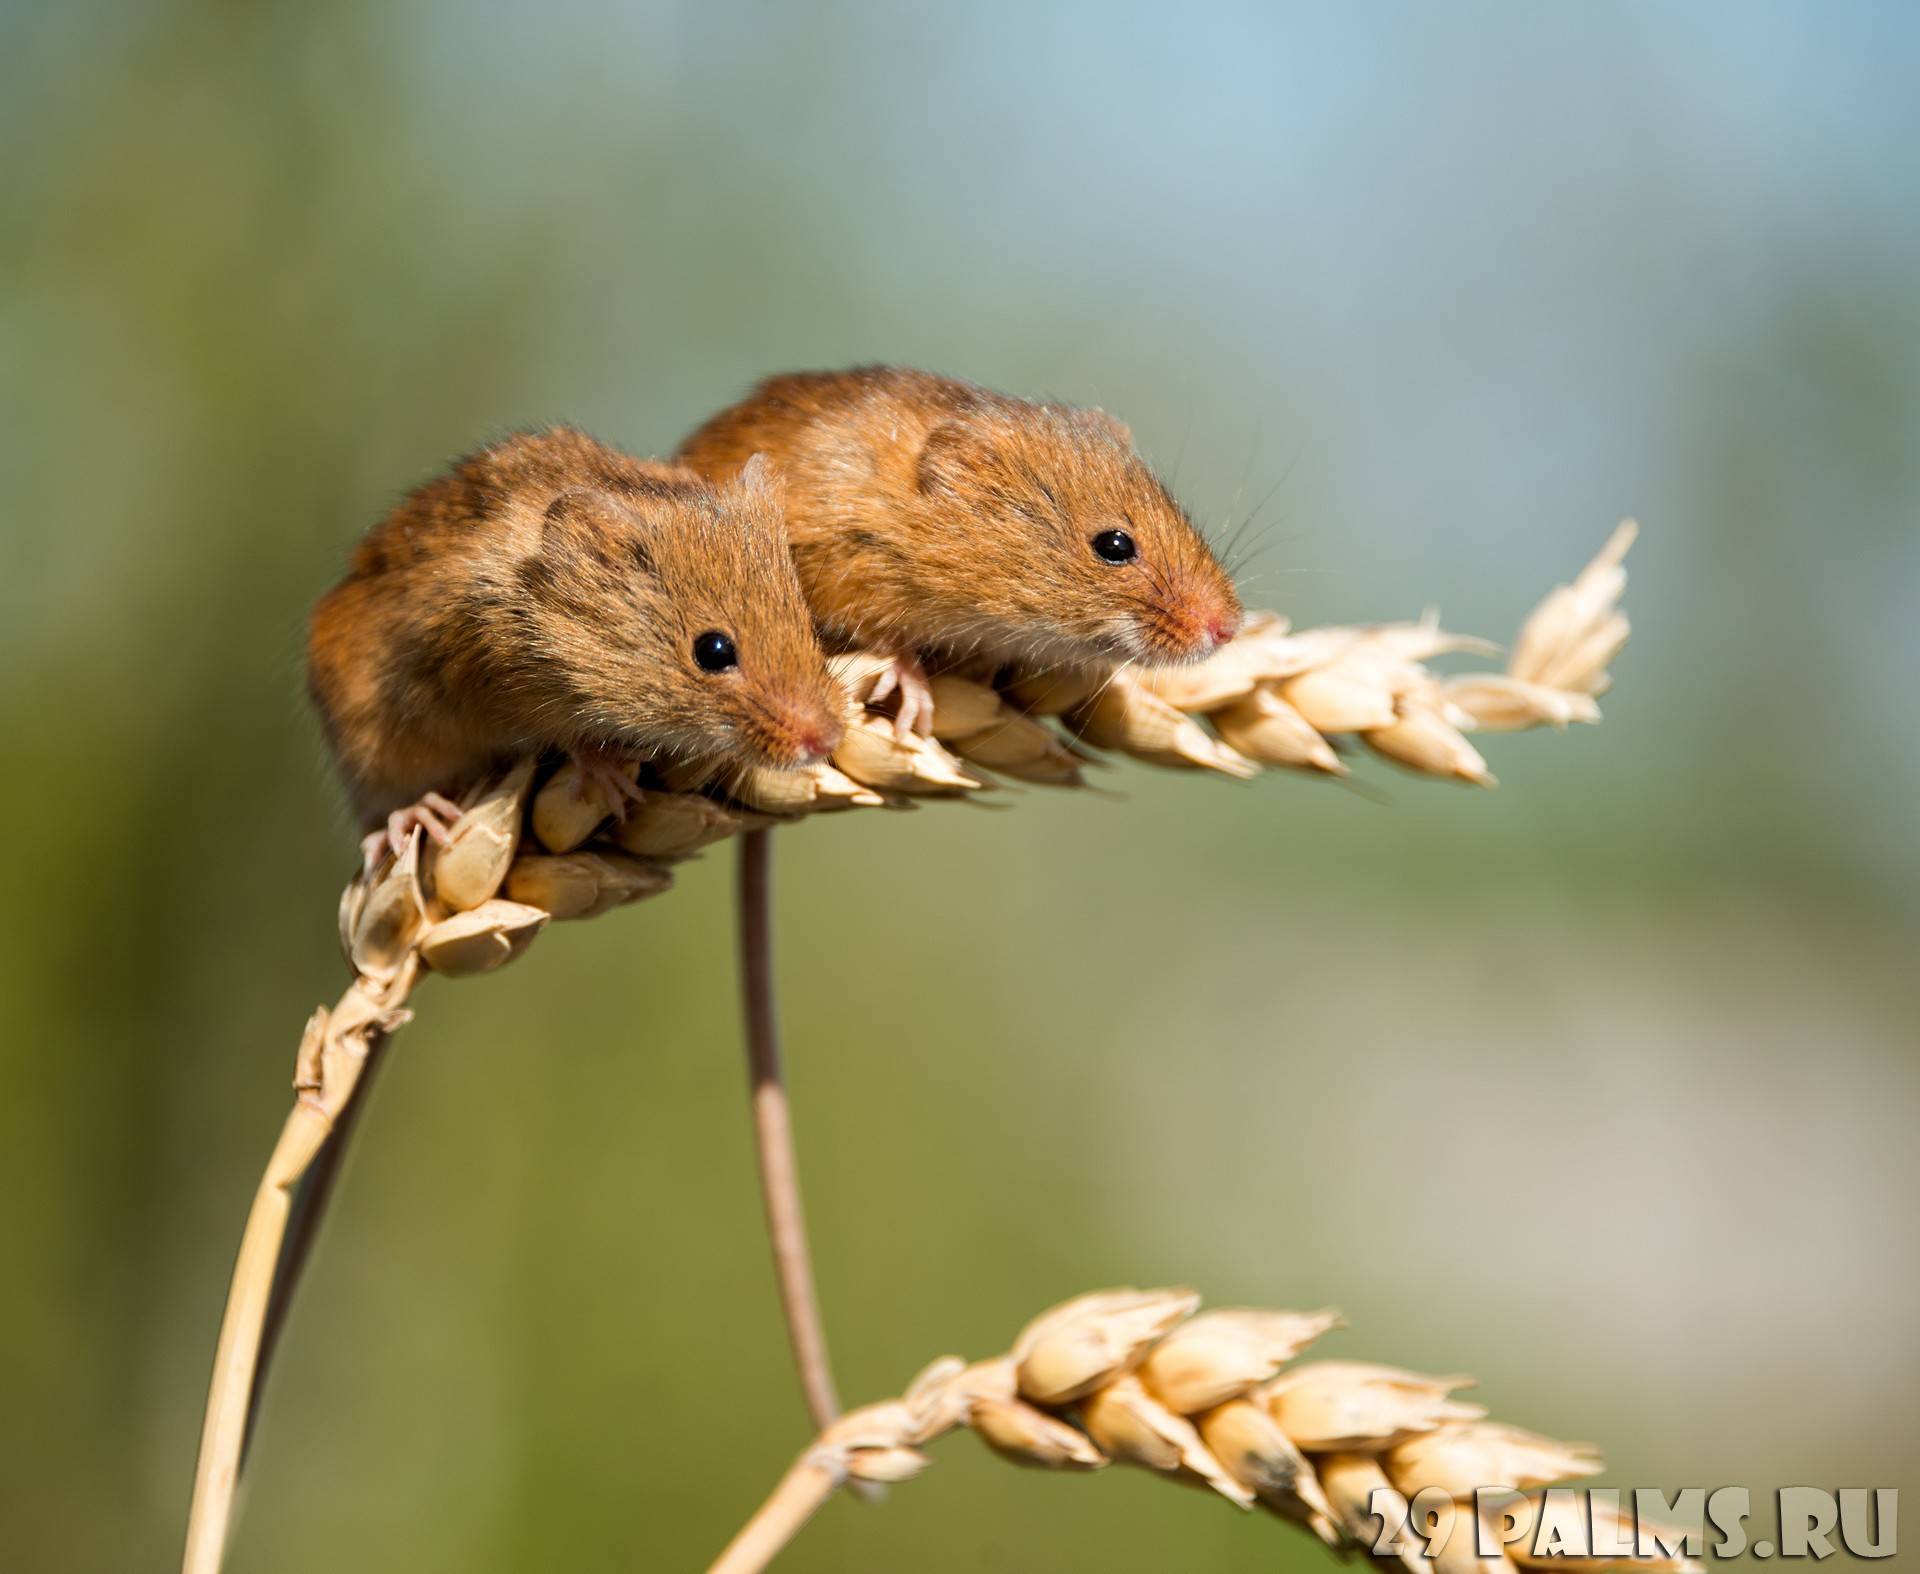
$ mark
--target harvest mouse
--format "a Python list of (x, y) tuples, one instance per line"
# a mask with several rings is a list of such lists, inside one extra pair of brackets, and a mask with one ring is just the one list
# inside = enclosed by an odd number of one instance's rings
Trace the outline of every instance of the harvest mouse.
[(1127, 427), (1099, 410), (1021, 400), (954, 379), (907, 369), (872, 367), (771, 377), (692, 434), (679, 451), (684, 462), (716, 480), (736, 473), (757, 453), (773, 461), (784, 480), (788, 534), (805, 595), (828, 642), (877, 649), (895, 658), (883, 691), (900, 690), (900, 730), (931, 725), (930, 696), (918, 653), (954, 659), (976, 656), (1038, 668), (1127, 662), (1167, 664), (1202, 659), (1237, 631), (1242, 613), (1232, 582), (1199, 533), (1135, 450)]
[(711, 484), (683, 467), (632, 458), (568, 427), (511, 436), (464, 458), (411, 494), (357, 545), (347, 577), (316, 605), (309, 638), (309, 686), (357, 813), (367, 827), (369, 860), (419, 826), (439, 840), (458, 807), (446, 796), (503, 758), (562, 748), (630, 796), (636, 789), (614, 762), (637, 755), (722, 758), (792, 768), (824, 759), (841, 737), (843, 700), (826, 666), (782, 533), (779, 481), (764, 461), (745, 463), (727, 485)]

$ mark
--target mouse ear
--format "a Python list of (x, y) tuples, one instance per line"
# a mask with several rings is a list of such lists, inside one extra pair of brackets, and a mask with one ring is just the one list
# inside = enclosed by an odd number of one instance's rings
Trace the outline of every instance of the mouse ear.
[(613, 500), (597, 488), (579, 487), (569, 489), (554, 496), (544, 511), (544, 527), (549, 533), (566, 530), (610, 514)]
[(927, 435), (917, 460), (916, 479), (919, 490), (926, 494), (938, 489), (956, 490), (960, 488), (970, 475), (977, 476), (990, 466), (992, 447), (969, 422), (949, 420), (936, 425)]
[(760, 495), (777, 507), (784, 505), (785, 488), (783, 476), (772, 459), (764, 452), (757, 451), (748, 458), (735, 477), (735, 483), (747, 491)]
[(569, 489), (555, 496), (544, 511), (541, 550), (552, 553), (603, 551), (609, 529), (621, 521), (623, 514), (616, 500), (605, 492), (591, 487)]

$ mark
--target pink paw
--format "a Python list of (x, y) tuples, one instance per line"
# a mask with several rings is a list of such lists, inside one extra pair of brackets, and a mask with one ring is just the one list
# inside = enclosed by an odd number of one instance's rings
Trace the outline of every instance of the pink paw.
[(369, 833), (361, 842), (366, 875), (370, 877), (386, 856), (400, 857), (415, 829), (422, 830), (438, 844), (445, 845), (449, 839), (451, 826), (463, 812), (459, 805), (441, 793), (430, 791), (413, 804), (393, 811), (388, 817), (385, 828)]
[(631, 761), (624, 760), (617, 754), (582, 750), (573, 756), (579, 772), (575, 790), (581, 801), (586, 802), (590, 791), (596, 791), (600, 799), (611, 806), (611, 814), (616, 823), (624, 823), (631, 806), (644, 802), (644, 793), (634, 779), (634, 767)]
[(897, 692), (899, 697), (895, 720), (895, 732), (902, 738), (914, 733), (930, 736), (933, 719), (932, 693), (928, 676), (922, 663), (912, 653), (893, 656), (892, 665), (875, 682), (868, 696), (869, 703), (876, 703)]

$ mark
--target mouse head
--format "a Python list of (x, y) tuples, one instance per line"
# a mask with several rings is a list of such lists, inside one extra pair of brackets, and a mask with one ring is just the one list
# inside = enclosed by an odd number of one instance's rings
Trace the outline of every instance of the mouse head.
[(994, 587), (974, 613), (1005, 625), (1002, 642), (1054, 660), (1133, 660), (1152, 665), (1198, 661), (1234, 635), (1240, 625), (1241, 606), (1231, 580), (1191, 521), (1136, 453), (1127, 427), (1099, 411), (994, 398), (960, 410), (931, 430), (919, 455), (916, 477), (926, 528), (923, 546), (943, 560), (974, 554), (971, 566), (944, 579), (946, 584)]
[(546, 507), (539, 550), (525, 567), (534, 606), (532, 640), (563, 671), (585, 731), (643, 752), (789, 769), (824, 760), (841, 739), (846, 700), (827, 668), (788, 553), (779, 485), (757, 457), (728, 485), (714, 487), (685, 472), (627, 479), (614, 489), (587, 488), (564, 491)]

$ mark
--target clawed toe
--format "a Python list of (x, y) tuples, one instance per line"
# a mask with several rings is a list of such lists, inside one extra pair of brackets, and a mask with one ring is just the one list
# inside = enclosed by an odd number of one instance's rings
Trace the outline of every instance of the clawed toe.
[(894, 721), (896, 735), (901, 738), (930, 735), (933, 721), (932, 691), (927, 673), (919, 660), (910, 654), (895, 657), (892, 664), (876, 681), (869, 695), (869, 703), (876, 703), (897, 692), (898, 700)]
[(423, 796), (418, 807), (424, 810), (430, 810), (434, 816), (443, 818), (447, 826), (458, 820), (464, 811), (459, 804), (437, 791), (430, 791)]
[(598, 797), (606, 803), (615, 822), (624, 824), (631, 806), (645, 802), (645, 795), (634, 778), (632, 764), (620, 761), (617, 757), (596, 757), (592, 755), (575, 755), (579, 773), (575, 791), (584, 802), (591, 788), (598, 789)]
[(394, 810), (388, 817), (384, 828), (368, 833), (361, 844), (365, 872), (370, 878), (387, 855), (397, 859), (403, 855), (415, 830), (423, 830), (437, 845), (446, 846), (451, 838), (451, 827), (463, 812), (457, 803), (439, 792), (427, 792), (416, 803)]
[(902, 738), (931, 736), (933, 713), (930, 690), (922, 696), (911, 696), (903, 692), (902, 704), (895, 722), (896, 734)]

